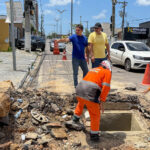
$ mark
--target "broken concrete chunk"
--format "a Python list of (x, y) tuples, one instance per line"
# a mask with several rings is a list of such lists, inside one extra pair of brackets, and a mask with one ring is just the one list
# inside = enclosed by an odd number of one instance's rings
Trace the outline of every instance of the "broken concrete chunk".
[(11, 141), (3, 144), (0, 144), (0, 149), (3, 149), (1, 150), (5, 149), (9, 149), (11, 144), (13, 143)]
[(51, 136), (49, 135), (44, 135), (44, 137), (43, 135), (41, 139), (38, 139), (38, 144), (42, 144), (42, 145), (46, 143), (50, 142), (51, 138)]
[(18, 144), (14, 144), (14, 143), (10, 145), (10, 150), (18, 150), (19, 146)]
[(10, 94), (10, 91), (15, 89), (14, 88), (14, 87), (12, 82), (10, 81), (1, 81), (0, 84), (0, 93), (5, 93)]
[(11, 106), (11, 110), (16, 111), (20, 109), (20, 105), (19, 107), (20, 104), (18, 102), (14, 102)]
[(26, 139), (33, 139), (33, 140), (37, 139), (38, 135), (37, 133), (30, 132), (26, 134)]
[(65, 128), (60, 128), (58, 129), (53, 129), (51, 130), (51, 134), (54, 138), (59, 139), (67, 139), (67, 134), (65, 130), (63, 129)]
[(32, 144), (32, 140), (28, 140), (28, 141), (23, 144), (25, 145), (31, 145)]
[(72, 145), (73, 147), (77, 147), (81, 146), (81, 141), (80, 141), (77, 139), (75, 139), (73, 144)]
[(10, 98), (7, 94), (3, 93), (0, 93), (0, 117), (6, 117), (8, 114), (10, 110)]
[(49, 128), (58, 128), (62, 127), (61, 123), (59, 122), (54, 122), (46, 124), (46, 127)]
[(59, 109), (57, 105), (53, 103), (51, 103), (51, 105), (52, 109), (56, 112), (60, 110)]

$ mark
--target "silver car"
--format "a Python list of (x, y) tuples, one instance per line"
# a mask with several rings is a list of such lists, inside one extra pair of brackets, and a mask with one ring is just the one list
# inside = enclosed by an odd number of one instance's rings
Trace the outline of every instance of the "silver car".
[[(66, 44), (64, 43), (58, 43), (59, 51), (62, 52), (66, 49)], [(54, 47), (54, 41), (57, 39), (52, 39), (50, 43), (50, 51), (53, 51)]]

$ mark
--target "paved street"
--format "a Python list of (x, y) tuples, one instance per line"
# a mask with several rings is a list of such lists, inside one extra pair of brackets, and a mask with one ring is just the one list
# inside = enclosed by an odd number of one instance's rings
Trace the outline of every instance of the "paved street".
[[(67, 60), (62, 60), (62, 53), (59, 54), (61, 55), (53, 55), (52, 51), (51, 53), (50, 50), (50, 46), (48, 40), (47, 40), (45, 53), (45, 57), (37, 77), (33, 84), (36, 87), (45, 88), (45, 87), (49, 89), (49, 90), (53, 92), (57, 92), (60, 94), (71, 94), (75, 92), (74, 90), (73, 81), (72, 65), (71, 62), (71, 53), (70, 46), (67, 46)], [(82, 73), (80, 69), (79, 74), (79, 78), (81, 81), (82, 75)]]

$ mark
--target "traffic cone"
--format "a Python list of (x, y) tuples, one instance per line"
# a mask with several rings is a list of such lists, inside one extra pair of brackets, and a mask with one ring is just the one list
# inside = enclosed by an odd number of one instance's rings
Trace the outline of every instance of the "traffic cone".
[(147, 64), (144, 76), (142, 83), (144, 85), (150, 85), (150, 63), (148, 64)]
[(58, 45), (58, 42), (57, 44), (55, 40), (54, 42), (54, 47), (53, 54), (55, 55), (59, 55), (60, 53)]
[(63, 54), (62, 60), (67, 60), (66, 54), (66, 50), (64, 49), (63, 53), (62, 56)]

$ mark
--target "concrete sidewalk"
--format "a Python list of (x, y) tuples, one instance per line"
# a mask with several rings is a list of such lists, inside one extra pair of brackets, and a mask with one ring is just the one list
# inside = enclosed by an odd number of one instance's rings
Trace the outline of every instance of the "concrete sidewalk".
[(13, 67), (12, 52), (0, 52), (0, 81), (9, 80), (11, 80), (13, 83), (16, 89), (17, 88), (18, 88), (20, 84), (20, 83), (26, 74), (28, 70), (28, 66), (29, 68), (31, 65), (35, 60), (37, 56), (38, 55), (34, 52), (29, 53), (23, 50), (16, 50), (16, 55), (17, 71), (13, 71)]

